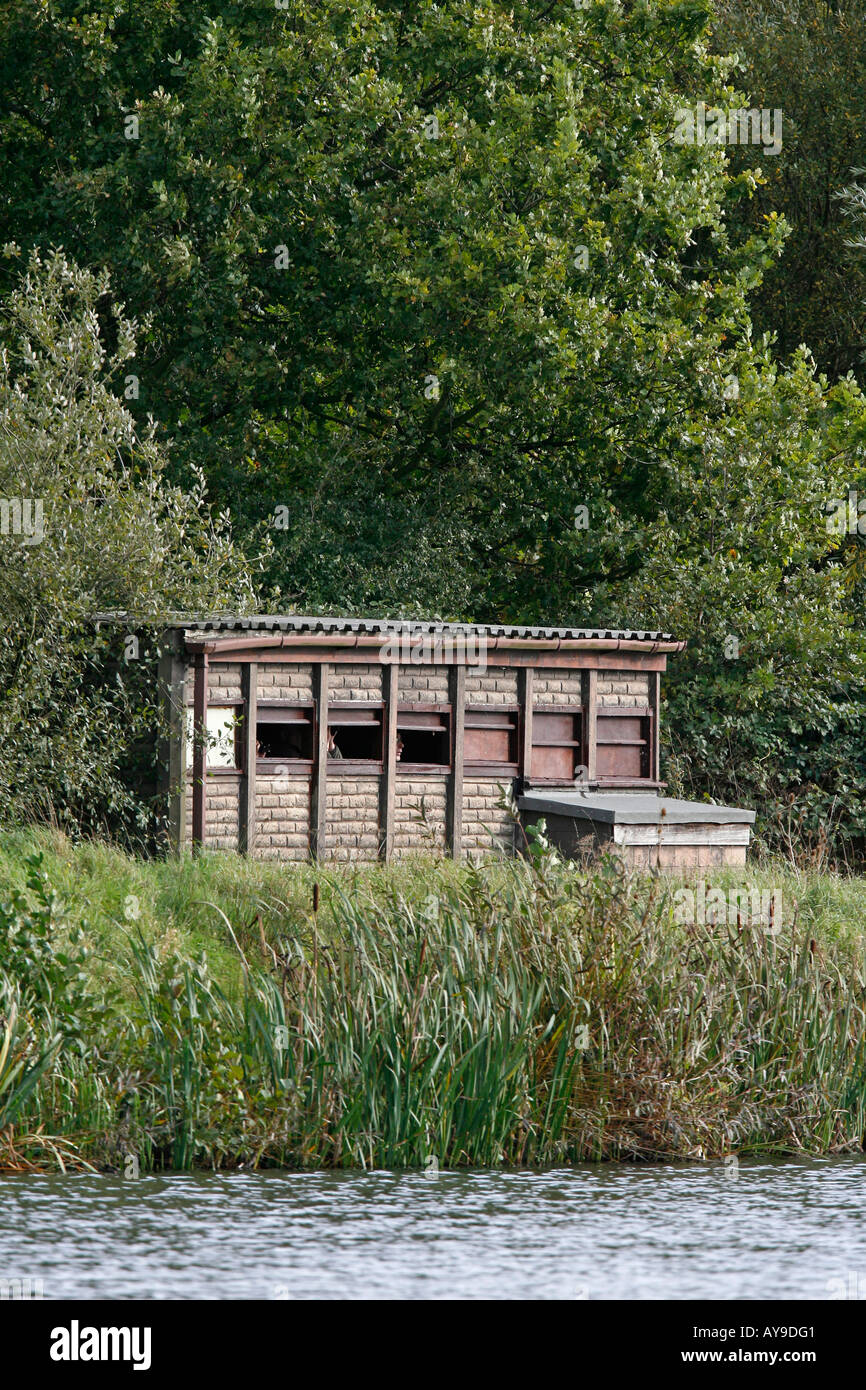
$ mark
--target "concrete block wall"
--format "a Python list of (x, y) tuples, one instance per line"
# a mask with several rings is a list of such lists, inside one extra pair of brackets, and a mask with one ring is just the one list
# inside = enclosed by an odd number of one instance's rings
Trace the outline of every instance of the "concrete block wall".
[(294, 776), (284, 774), (274, 775), (263, 773), (257, 776), (254, 857), (290, 861), (303, 861), (309, 858), (310, 798), (309, 778), (306, 774)]
[[(239, 789), (240, 775), (227, 772), (208, 776), (206, 792), (206, 847), (210, 849), (236, 850), (238, 845)], [(241, 668), (238, 663), (213, 662), (208, 665), (208, 705), (214, 707), (241, 701)], [(187, 769), (185, 794), (186, 804), (186, 824), (185, 845), (192, 846), (193, 786), (191, 765)], [(194, 698), (194, 673), (191, 665), (187, 670), (186, 691), (190, 709)]]
[(533, 705), (549, 705), (580, 706), (582, 697), (582, 677), (580, 671), (554, 668), (539, 668), (535, 673), (533, 684)]
[(600, 707), (629, 707), (645, 705), (649, 702), (649, 677), (647, 673), (622, 671), (623, 672), (599, 673), (597, 689), (598, 693), (598, 702)]
[(238, 850), (239, 798), (239, 775), (223, 773), (217, 776), (208, 777), (206, 816), (207, 849)]
[[(298, 778), (260, 774), (257, 781), (255, 841), (252, 854), (262, 858), (302, 861), (309, 857), (309, 779), (306, 773)], [(206, 790), (206, 849), (236, 849), (238, 845), (240, 775), (208, 775)], [(259, 700), (308, 700), (312, 698), (312, 670), (295, 663), (259, 664), (257, 688)], [(214, 706), (241, 701), (241, 663), (211, 662), (208, 669), (208, 704)], [(186, 830), (184, 841), (186, 848), (192, 847), (192, 773), (189, 767), (186, 782)], [(187, 698), (192, 705), (194, 683), (191, 667), (187, 679)]]
[[(599, 672), (597, 679), (597, 694), (599, 707), (629, 707), (648, 704), (649, 700), (651, 677), (645, 672), (624, 671)], [(580, 705), (582, 697), (581, 671), (540, 668), (535, 672), (534, 687), (534, 703), (545, 705)]]
[(377, 858), (379, 846), (379, 776), (342, 775), (333, 762), (329, 763), (326, 796), (326, 829), (324, 856), (342, 861), (373, 860)]
[[(218, 706), (222, 704), (235, 702), (241, 700), (241, 668), (239, 664), (213, 662), (208, 666), (208, 704)], [(190, 679), (187, 686), (192, 687), (192, 680)]]
[(257, 699), (265, 701), (310, 701), (313, 697), (312, 666), (289, 662), (283, 663), (267, 663), (259, 662), (257, 677)]
[[(514, 828), (510, 817), (498, 805), (504, 785), (508, 789), (512, 782), (500, 772), (484, 777), (476, 773), (470, 778), (465, 776), (463, 788), (463, 852), (475, 859), (492, 852), (512, 853)], [(485, 672), (466, 671), (466, 705), (471, 706), (513, 706), (519, 703), (518, 673), (515, 668), (490, 666)]]
[(375, 701), (382, 698), (382, 679), (383, 673), (381, 664), (373, 665), (349, 664), (345, 665), (335, 665), (331, 668), (329, 680), (329, 702), (340, 704), (355, 700)]
[(512, 854), (514, 846), (514, 825), (510, 816), (499, 804), (503, 789), (510, 789), (510, 780), (503, 779), (500, 773), (499, 779), (491, 778), (464, 780), (463, 793), (463, 851), (475, 858), (492, 851)]
[[(417, 775), (400, 769), (398, 764), (395, 797), (394, 856), (403, 856), (413, 851), (444, 852), (446, 844), (446, 796), (448, 777), (444, 774)], [(398, 675), (398, 702), (403, 703), (449, 703), (449, 675), (447, 667), (432, 665), (401, 666)], [(421, 814), (422, 804), (428, 823), (425, 827), (416, 818)]]
[[(304, 862), (309, 856), (309, 821), (310, 791), (308, 777), (279, 778), (261, 774), (257, 781), (254, 857)], [(206, 849), (238, 849), (240, 775), (223, 774), (208, 777), (206, 792)], [(186, 814), (184, 845), (189, 850), (192, 846), (192, 822), (193, 808), (192, 777), (188, 774), (185, 794)]]
[(467, 669), (465, 685), (467, 705), (479, 706), (484, 705), (513, 705), (518, 703), (518, 674), (516, 669), (500, 667), (490, 667), (484, 672), (475, 672)]
[[(444, 852), (446, 845), (446, 795), (448, 779), (445, 775), (418, 775), (402, 773), (398, 769), (395, 798), (394, 854), (401, 857), (414, 851)], [(416, 818), (421, 815), (422, 805), (427, 821), (426, 826)]]
[(449, 696), (449, 684), (448, 669), (442, 666), (420, 665), (416, 666), (401, 666), (398, 675), (398, 702), (407, 702), (447, 703)]

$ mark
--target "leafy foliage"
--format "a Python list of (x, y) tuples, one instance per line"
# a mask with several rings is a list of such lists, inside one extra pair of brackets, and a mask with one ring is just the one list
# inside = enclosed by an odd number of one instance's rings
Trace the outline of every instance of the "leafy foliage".
[[(242, 531), (270, 517), (276, 546), (271, 576), (287, 600), (313, 608), (373, 606), (486, 618), (565, 618), (583, 611), (599, 578), (634, 573), (642, 559), (640, 523), (656, 514), (685, 419), (701, 408), (704, 371), (726, 378), (731, 345), (747, 331), (746, 295), (782, 244), (778, 225), (731, 245), (723, 209), (749, 192), (754, 176), (729, 177), (720, 151), (674, 142), (675, 112), (694, 92), (728, 97), (727, 65), (702, 46), (707, 11), (693, 2), (575, 7), (571, 0), (483, 6), (291, 0), (283, 7), (167, 3), (114, 15), (113, 5), (92, 4), (85, 24), (69, 0), (48, 0), (40, 9), (13, 4), (6, 34), (28, 56), (8, 74), (12, 93), (10, 224), (24, 244), (60, 239), (81, 262), (110, 265), (132, 311), (149, 317), (139, 343), (140, 412), (151, 412), (171, 435), (175, 477), (200, 464), (217, 499), (229, 501)], [(588, 507), (597, 525), (576, 531), (577, 507)]]
[[(674, 789), (763, 807), (763, 832), (778, 844), (793, 797), (807, 838), (841, 817), (839, 844), (858, 844), (864, 832), (862, 546), (827, 534), (823, 509), (862, 477), (863, 403), (853, 380), (830, 387), (798, 349), (804, 338), (832, 377), (860, 361), (866, 280), (855, 242), (860, 203), (833, 195), (863, 165), (863, 29), (858, 1), (722, 0), (717, 14), (691, 0), (447, 4), (343, 0), (117, 6), (116, 0), (9, 0), (0, 17), (0, 145), (5, 171), (0, 233), (36, 256), (23, 284), (15, 255), (6, 262), (0, 494), (44, 496), (51, 525), (42, 546), (4, 545), (0, 598), (14, 619), (0, 661), (0, 815), (54, 813), (85, 825), (129, 815), (118, 771), (156, 718), (138, 687), (152, 652), (125, 664), (116, 639), (86, 628), (86, 615), (105, 607), (151, 615), (169, 607), (250, 607), (260, 563), (266, 605), (504, 620), (643, 623), (672, 630), (690, 643), (668, 676), (669, 778)], [(678, 111), (697, 102), (783, 108), (783, 151), (777, 159), (674, 139)], [(204, 498), (224, 507), (253, 560), (246, 565)], [(110, 308), (104, 266), (137, 325)], [(774, 361), (762, 330), (778, 333), (787, 366)], [(273, 547), (258, 560), (261, 527)]]
[[(18, 1124), (79, 1146), (80, 1159), (118, 1170), (134, 1159), (140, 1169), (283, 1165), (299, 1168), (521, 1166), (610, 1158), (711, 1158), (732, 1152), (859, 1152), (866, 1118), (863, 942), (852, 884), (853, 938), (842, 940), (832, 910), (820, 928), (790, 910), (775, 923), (681, 925), (662, 881), (631, 876), (606, 858), (588, 875), (555, 861), (539, 844), (540, 857), (479, 865), (419, 864), (363, 873), (343, 866), (321, 876), (320, 908), (312, 914), (284, 901), (284, 876), (261, 906), (270, 919), (267, 934), (245, 932), (243, 920), (211, 912), (206, 954), (184, 952), (173, 935), (114, 937), (112, 965), (120, 989), (90, 1028), (86, 1056), (64, 1047), (17, 1112)], [(241, 988), (223, 988), (211, 959), (232, 938)], [(222, 880), (232, 895), (240, 872), (260, 898), (270, 866), (245, 863)], [(194, 864), (198, 891), (226, 871), (204, 857)], [(300, 868), (287, 885), (290, 897), (309, 887), (313, 871)], [(181, 900), (175, 922), (188, 921), (195, 903)], [(22, 1134), (16, 1149), (26, 1157), (31, 1148)]]
[(136, 660), (128, 660), (123, 630), (95, 631), (93, 616), (106, 609), (131, 610), (146, 618), (167, 610), (250, 606), (254, 592), (248, 563), (232, 545), (224, 519), (210, 517), (201, 483), (188, 493), (167, 482), (152, 434), (141, 435), (107, 380), (134, 354), (133, 326), (110, 301), (107, 276), (77, 269), (58, 253), (44, 260), (34, 253), (18, 288), (5, 299), (0, 317), (0, 497), (30, 503), (30, 528), (10, 523), (1, 537), (0, 601), (5, 627), (0, 659), (0, 817), (55, 814), (69, 824), (104, 824), (131, 807), (118, 771), (139, 738), (156, 733), (156, 713), (142, 693), (155, 652), (144, 644)]
[(666, 626), (690, 638), (685, 654), (672, 659), (662, 687), (666, 702), (661, 724), (672, 791), (756, 807), (759, 831), (775, 848), (815, 847), (822, 833), (833, 840), (839, 853), (862, 852), (866, 832), (863, 683), (866, 678), (866, 648), (860, 618), (862, 601), (851, 556), (861, 548), (827, 526), (835, 503), (847, 502), (847, 481), (861, 464), (865, 401), (853, 381), (828, 389), (804, 353), (783, 373), (766, 354), (745, 357), (740, 369), (738, 396), (721, 411), (705, 417), (692, 470), (672, 471), (667, 506), (650, 537), (648, 562), (634, 584), (617, 592), (614, 615)]
[(87, 950), (84, 944), (84, 925), (72, 925), (62, 934), (61, 929), (65, 924), (57, 896), (50, 887), (42, 866), (42, 855), (32, 855), (25, 860), (28, 894), (13, 892), (8, 900), (0, 902), (0, 973), (10, 980), (35, 1003), (48, 1011), (65, 1037), (73, 1038), (81, 1035), (81, 1017), (85, 1004)]
[(862, 367), (866, 345), (866, 262), (848, 246), (849, 228), (839, 193), (849, 182), (852, 169), (866, 163), (866, 13), (860, 0), (718, 0), (713, 43), (722, 52), (738, 52), (741, 64), (737, 78), (749, 94), (749, 106), (782, 110), (782, 150), (778, 156), (761, 159), (759, 150), (745, 146), (731, 149), (732, 163), (738, 169), (753, 167), (761, 173), (756, 197), (740, 213), (749, 232), (762, 228), (768, 216), (783, 215), (790, 229), (784, 256), (771, 268), (752, 298), (752, 312), (757, 328), (774, 333), (785, 356), (806, 342), (830, 380)]

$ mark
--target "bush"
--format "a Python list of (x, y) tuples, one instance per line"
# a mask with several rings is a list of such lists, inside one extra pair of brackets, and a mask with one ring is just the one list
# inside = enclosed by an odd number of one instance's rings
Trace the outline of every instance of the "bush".
[(84, 924), (66, 925), (57, 896), (50, 888), (42, 866), (42, 855), (31, 855), (25, 861), (29, 897), (16, 891), (5, 901), (0, 901), (0, 974), (34, 1005), (50, 1014), (61, 1035), (68, 1040), (81, 1038), (86, 1005), (87, 955)]
[(53, 817), (71, 829), (146, 824), (147, 815), (126, 784), (121, 769), (143, 746), (153, 749), (158, 725), (153, 699), (155, 643), (145, 643), (136, 654), (122, 626), (99, 631), (92, 620), (100, 611), (120, 609), (150, 620), (171, 609), (248, 611), (254, 604), (253, 570), (231, 541), (225, 517), (211, 517), (200, 479), (186, 492), (164, 481), (162, 455), (152, 431), (140, 436), (116, 389), (135, 358), (135, 327), (111, 300), (107, 276), (77, 268), (57, 251), (44, 260), (34, 253), (16, 291), (5, 300), (0, 318), (0, 497), (10, 504), (10, 521), (0, 539), (0, 606), (5, 626), (0, 658), (0, 821)]

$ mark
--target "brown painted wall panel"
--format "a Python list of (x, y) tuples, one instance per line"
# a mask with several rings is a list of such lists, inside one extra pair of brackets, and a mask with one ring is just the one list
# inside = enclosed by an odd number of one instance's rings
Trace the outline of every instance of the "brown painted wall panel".
[(533, 738), (536, 744), (545, 742), (549, 740), (572, 740), (574, 736), (574, 714), (559, 714), (541, 713), (536, 710), (533, 718), (534, 730)]
[(510, 762), (511, 737), (508, 729), (491, 729), (467, 728), (464, 737), (464, 754), (466, 763), (490, 761), (505, 763)]
[[(640, 652), (607, 652), (602, 650), (522, 651), (496, 651), (496, 663), (504, 668), (549, 668), (559, 670), (593, 669), (617, 672), (640, 671), (665, 671), (667, 658), (663, 652), (652, 654)], [(359, 665), (358, 650), (319, 645), (297, 646), (289, 644), (283, 648), (250, 646), (237, 647), (230, 652), (232, 662), (256, 660), (266, 669), (273, 664), (285, 665), (287, 654), (291, 655), (293, 666), (313, 664), (325, 661), (338, 665)], [(447, 671), (447, 667), (404, 667), (400, 670), (432, 670)], [(382, 664), (375, 656), (369, 664), (379, 669)], [(512, 697), (503, 692), (505, 700)]]
[(644, 774), (642, 770), (644, 749), (636, 745), (621, 745), (598, 743), (597, 748), (597, 773), (599, 778), (611, 777), (616, 778), (641, 778)]
[(600, 713), (597, 722), (597, 742), (602, 743), (621, 743), (633, 740), (643, 740), (645, 736), (644, 721), (638, 717), (618, 717), (614, 719), (605, 717)]
[(541, 747), (534, 745), (532, 755), (532, 780), (544, 780), (573, 781), (576, 763), (580, 760), (575, 756), (579, 750), (566, 747)]
[(649, 774), (650, 747), (649, 742), (649, 720), (645, 717), (619, 716), (606, 716), (600, 713), (597, 722), (597, 769), (599, 778), (646, 778)]

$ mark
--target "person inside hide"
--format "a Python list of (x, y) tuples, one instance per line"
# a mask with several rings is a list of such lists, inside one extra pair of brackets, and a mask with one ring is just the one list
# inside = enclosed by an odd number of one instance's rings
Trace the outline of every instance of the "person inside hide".
[[(327, 754), (329, 758), (338, 759), (343, 759), (343, 754), (336, 742), (333, 728), (329, 725), (328, 732)], [(396, 760), (399, 761), (402, 755), (404, 744), (402, 737), (398, 734), (396, 742)]]

